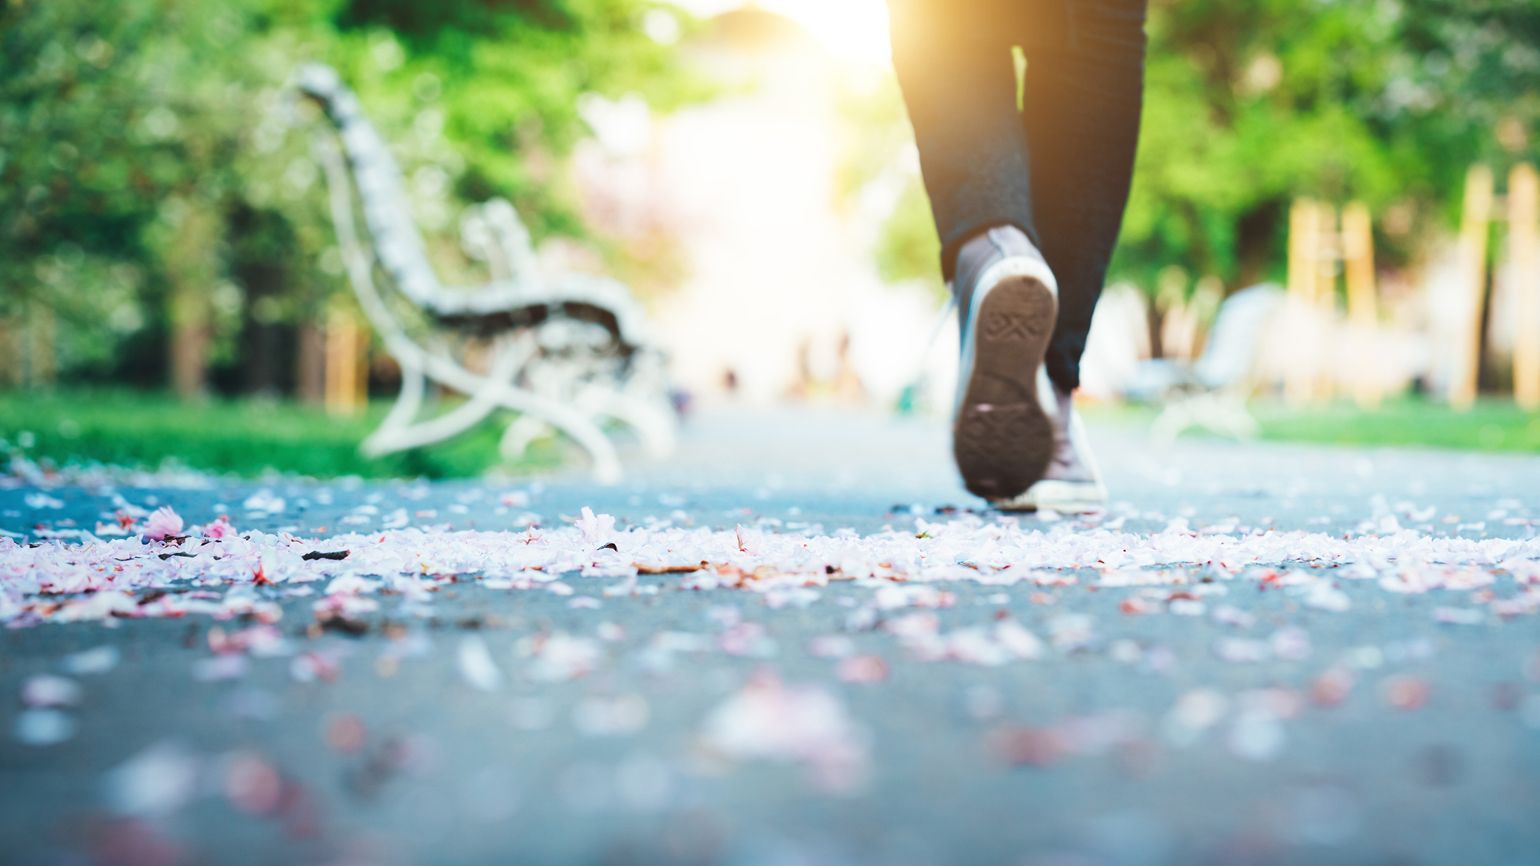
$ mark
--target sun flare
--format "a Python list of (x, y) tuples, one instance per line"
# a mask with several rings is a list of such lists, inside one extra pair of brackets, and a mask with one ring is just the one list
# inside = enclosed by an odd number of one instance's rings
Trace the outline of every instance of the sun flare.
[(710, 15), (741, 7), (757, 7), (783, 16), (801, 25), (834, 56), (844, 62), (859, 66), (874, 67), (886, 66), (890, 60), (887, 5), (883, 0), (677, 0), (679, 6), (699, 15)]

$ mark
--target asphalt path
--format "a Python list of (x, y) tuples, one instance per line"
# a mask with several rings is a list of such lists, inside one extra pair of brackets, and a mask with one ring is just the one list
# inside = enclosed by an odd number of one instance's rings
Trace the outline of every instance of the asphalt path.
[[(696, 587), (678, 574), (640, 575), (625, 594), (610, 580), (571, 578), (569, 594), (489, 588), (470, 575), (421, 601), (384, 593), (376, 611), (321, 625), (314, 597), (265, 586), (284, 645), (234, 654), (218, 642), (250, 622), (201, 615), (80, 622), (13, 620), (0, 636), (0, 863), (274, 863), (1129, 864), (1279, 863), (1530, 864), (1540, 851), (1540, 625), (1521, 603), (1540, 574), (1532, 545), (1490, 573), (1490, 584), (1401, 593), (1346, 573), (1328, 596), (1261, 590), (1254, 572), (1216, 578), (1204, 563), (1162, 568), (1155, 590), (1104, 585), (1093, 563), (1062, 569), (1064, 583), (952, 581), (874, 607), (880, 580), (831, 581), (798, 595)], [(938, 525), (1008, 525), (1054, 543), (1111, 526), (1143, 536), (1178, 533), (1359, 539), (1392, 535), (1430, 544), (1536, 537), (1540, 461), (1523, 457), (1186, 440), (1158, 447), (1134, 429), (1092, 429), (1115, 502), (1100, 518), (1002, 517), (977, 510), (953, 475), (938, 422), (833, 412), (713, 412), (693, 421), (675, 458), (634, 467), (621, 485), (597, 487), (576, 470), (541, 478), (452, 483), (122, 478), (0, 486), (0, 526), (16, 543), (79, 544), (68, 532), (169, 504), (191, 527), (225, 513), (238, 529), (316, 539), (417, 527), (517, 532), (569, 525), (586, 508), (627, 528), (677, 526), (849, 540), (857, 548)], [(992, 635), (995, 642), (926, 650), (937, 634)], [(1037, 645), (1007, 641), (999, 623), (1019, 623)]]

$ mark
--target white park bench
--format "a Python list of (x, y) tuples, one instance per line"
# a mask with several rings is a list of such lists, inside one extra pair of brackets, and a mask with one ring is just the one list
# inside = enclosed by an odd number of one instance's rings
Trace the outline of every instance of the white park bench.
[(1257, 434), (1257, 423), (1246, 406), (1261, 377), (1269, 327), (1287, 329), (1289, 324), (1285, 319), (1286, 293), (1274, 284), (1259, 284), (1239, 291), (1222, 301), (1200, 356), (1190, 363), (1156, 360), (1145, 362), (1125, 392), (1131, 399), (1162, 403), (1162, 410), (1152, 425), (1151, 435), (1158, 440), (1170, 441), (1194, 426), (1238, 438), (1249, 438)]
[[(452, 438), (503, 409), (517, 413), (501, 439), (504, 454), (519, 454), (535, 439), (554, 429), (588, 453), (597, 479), (617, 480), (622, 468), (609, 432), (618, 425), (633, 429), (649, 452), (657, 456), (672, 450), (676, 420), (665, 375), (663, 354), (649, 340), (644, 314), (631, 292), (613, 279), (576, 273), (548, 274), (539, 269), (529, 236), (511, 203), (498, 199), (470, 209), (462, 220), (461, 239), (467, 253), (485, 264), (493, 279), (478, 287), (449, 287), (437, 277), (409, 208), (399, 169), (381, 136), (363, 114), (358, 101), (332, 68), (314, 64), (299, 69), (295, 88), (319, 106), (330, 125), (317, 136), (319, 157), (328, 182), (331, 211), (350, 284), (367, 319), (401, 369), (401, 391), (383, 423), (362, 443), (364, 452), (375, 456)], [(429, 384), (465, 399), (445, 412), (423, 414)], [(358, 230), (355, 213), (362, 215), (363, 233)]]

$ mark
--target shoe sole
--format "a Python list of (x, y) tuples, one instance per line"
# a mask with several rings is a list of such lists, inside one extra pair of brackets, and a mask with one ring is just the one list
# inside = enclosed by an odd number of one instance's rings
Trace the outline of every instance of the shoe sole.
[(1040, 398), (1051, 396), (1039, 393), (1039, 373), (1057, 318), (1056, 292), (1036, 276), (1017, 274), (1004, 277), (987, 289), (979, 301), (969, 337), (973, 355), (954, 421), (954, 457), (967, 490), (991, 501), (1017, 497), (1042, 478), (1054, 453), (1054, 426)]
[(1099, 482), (1070, 482), (1046, 480), (1036, 483), (1019, 497), (994, 501), (990, 503), (998, 510), (1004, 512), (1032, 512), (1047, 510), (1063, 513), (1081, 514), (1101, 511), (1106, 508), (1107, 496), (1105, 488)]

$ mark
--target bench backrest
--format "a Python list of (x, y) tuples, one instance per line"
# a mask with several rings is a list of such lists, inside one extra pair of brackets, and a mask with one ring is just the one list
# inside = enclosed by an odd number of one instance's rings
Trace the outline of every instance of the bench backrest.
[(411, 217), (409, 203), (398, 166), (380, 134), (366, 118), (357, 99), (333, 68), (320, 64), (308, 64), (299, 68), (295, 83), (300, 92), (316, 101), (337, 131), (352, 176), (375, 257), (382, 269), (407, 298), (422, 307), (432, 308), (444, 290), (429, 262), (424, 241)]
[(1212, 325), (1203, 352), (1192, 368), (1195, 378), (1206, 387), (1218, 389), (1235, 386), (1245, 382), (1257, 364), (1265, 330), (1270, 325), (1277, 325), (1285, 296), (1284, 290), (1275, 284), (1260, 284), (1240, 290), (1223, 301)]

